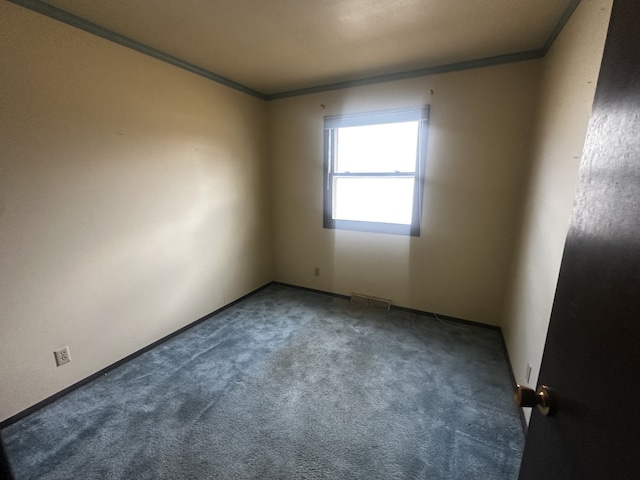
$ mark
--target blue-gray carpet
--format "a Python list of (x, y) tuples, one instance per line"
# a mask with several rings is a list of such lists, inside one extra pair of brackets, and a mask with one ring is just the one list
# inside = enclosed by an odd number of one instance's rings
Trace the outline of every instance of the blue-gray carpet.
[(498, 331), (400, 311), (385, 311), (352, 305), (347, 300), (274, 284), (1, 431), (16, 479), (499, 479), (516, 479), (524, 440), (518, 412), (512, 400), (510, 375)]

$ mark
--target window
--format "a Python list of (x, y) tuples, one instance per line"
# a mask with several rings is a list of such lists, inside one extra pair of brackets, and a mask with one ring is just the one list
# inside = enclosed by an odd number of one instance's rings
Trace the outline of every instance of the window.
[(429, 106), (416, 108), (347, 115), (326, 116), (324, 122), (325, 182), (324, 187), (324, 228), (342, 229), (419, 236), (423, 191)]

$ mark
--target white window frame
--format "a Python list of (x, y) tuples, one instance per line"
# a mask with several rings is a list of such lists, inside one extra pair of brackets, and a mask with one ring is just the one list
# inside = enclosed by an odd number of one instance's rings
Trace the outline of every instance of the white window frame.
[[(416, 236), (420, 236), (424, 187), (424, 174), (426, 162), (427, 138), (429, 114), (429, 105), (419, 107), (352, 114), (324, 116), (324, 185), (323, 228), (350, 230)], [(415, 172), (378, 172), (374, 171), (353, 173), (335, 171), (337, 151), (337, 130), (344, 127), (362, 126), (404, 122), (419, 121), (416, 155)], [(334, 186), (336, 177), (370, 177), (389, 178), (400, 177), (405, 178), (410, 175), (414, 177), (412, 216), (411, 224), (404, 224), (335, 219), (333, 214), (335, 197)]]

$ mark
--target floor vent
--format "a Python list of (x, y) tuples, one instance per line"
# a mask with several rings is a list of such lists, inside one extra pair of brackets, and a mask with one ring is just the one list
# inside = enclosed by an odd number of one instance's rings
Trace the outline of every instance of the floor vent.
[(388, 310), (390, 309), (391, 300), (357, 293), (352, 293), (351, 298), (351, 303), (358, 304), (360, 305)]

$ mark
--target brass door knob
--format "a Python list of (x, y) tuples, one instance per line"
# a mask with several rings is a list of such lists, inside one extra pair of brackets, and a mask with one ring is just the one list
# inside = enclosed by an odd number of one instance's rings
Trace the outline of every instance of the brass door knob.
[(554, 411), (554, 406), (552, 393), (550, 388), (545, 385), (540, 385), (535, 392), (532, 388), (517, 385), (514, 394), (514, 400), (519, 407), (532, 407), (536, 406), (542, 415), (547, 416), (553, 415)]

